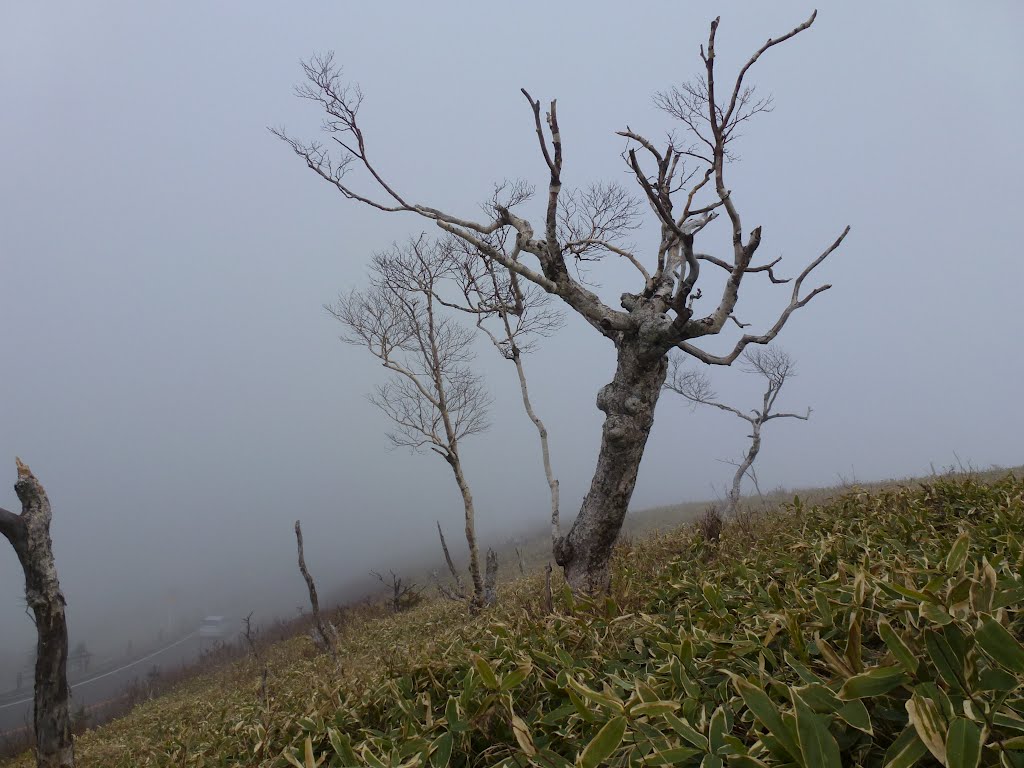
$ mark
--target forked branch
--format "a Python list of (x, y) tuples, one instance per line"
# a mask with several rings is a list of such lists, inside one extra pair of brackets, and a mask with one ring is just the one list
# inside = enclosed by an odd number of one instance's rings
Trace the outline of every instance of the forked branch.
[(800, 293), (803, 282), (809, 274), (840, 246), (851, 229), (848, 225), (835, 241), (801, 272), (794, 283), (790, 301), (773, 326), (765, 333), (756, 335), (744, 334), (736, 343), (732, 351), (725, 355), (714, 355), (704, 351), (686, 341), (679, 342), (676, 346), (680, 349), (707, 364), (728, 365), (735, 361), (749, 344), (767, 345), (777, 337), (793, 312), (805, 306), (817, 295), (831, 288), (830, 283), (818, 286), (805, 296), (801, 297)]

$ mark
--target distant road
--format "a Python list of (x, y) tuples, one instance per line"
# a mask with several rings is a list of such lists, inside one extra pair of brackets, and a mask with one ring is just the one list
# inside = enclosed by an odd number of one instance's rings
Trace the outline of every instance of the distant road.
[[(118, 667), (87, 679), (74, 682), (71, 686), (75, 705), (79, 706), (110, 698), (120, 692), (135, 677), (129, 671), (142, 664), (175, 649), (179, 649), (169, 663), (180, 662), (193, 658), (201, 645), (198, 641), (198, 632), (193, 632), (140, 658)], [(33, 695), (0, 704), (0, 733), (18, 728), (32, 721)], [(0, 700), (20, 693), (14, 690), (5, 694), (0, 694)]]

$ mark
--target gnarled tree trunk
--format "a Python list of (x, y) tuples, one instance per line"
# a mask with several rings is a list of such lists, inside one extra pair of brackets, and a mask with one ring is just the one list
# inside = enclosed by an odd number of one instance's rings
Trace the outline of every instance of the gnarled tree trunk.
[(556, 562), (563, 567), (566, 579), (575, 592), (594, 594), (607, 592), (610, 587), (609, 558), (622, 525), (635, 484), (639, 467), (653, 422), (655, 408), (667, 375), (668, 363), (661, 349), (651, 347), (635, 336), (625, 336), (617, 345), (617, 366), (614, 379), (599, 391), (596, 405), (605, 414), (600, 451), (590, 490), (568, 535), (561, 539), (556, 549)]
[(0, 530), (12, 544), (24, 570), (26, 600), (33, 613), (37, 631), (37, 649), (35, 671), (34, 727), (36, 742), (36, 756), (38, 768), (73, 768), (75, 762), (69, 712), (70, 689), (67, 682), (66, 667), (68, 652), (67, 627), (64, 608), (65, 602), (58, 580), (52, 549), (50, 533), (51, 509), (45, 490), (26, 465), (17, 459), (18, 479), (14, 487), (23, 507), (20, 516), (0, 508)]

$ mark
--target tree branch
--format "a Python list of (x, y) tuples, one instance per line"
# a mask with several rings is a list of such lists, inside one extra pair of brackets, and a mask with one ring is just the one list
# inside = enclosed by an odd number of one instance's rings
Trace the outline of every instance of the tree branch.
[[(774, 273), (773, 268), (781, 261), (782, 257), (780, 256), (772, 262), (754, 267), (747, 267), (743, 270), (744, 274), (767, 272), (772, 283), (779, 284), (783, 284), (791, 282), (792, 278), (780, 279)], [(729, 272), (733, 272), (734, 266), (728, 263), (723, 260), (705, 253), (698, 253), (695, 257), (699, 260), (706, 261), (715, 265)]]
[(802, 420), (808, 420), (812, 412), (812, 408), (808, 408), (806, 414), (784, 413), (775, 413), (764, 417), (762, 421), (766, 421), (778, 418), (794, 418)]
[(566, 243), (563, 247), (570, 252), (574, 252), (574, 249), (584, 246), (597, 246), (622, 257), (629, 261), (643, 276), (646, 281), (650, 281), (651, 277), (646, 269), (633, 254), (602, 239), (590, 238), (586, 239), (573, 241)]
[(298, 560), (299, 569), (307, 585), (312, 609), (313, 618), (318, 632), (325, 648), (331, 653), (332, 657), (336, 657), (335, 644), (335, 638), (332, 632), (329, 632), (321, 616), (317, 592), (313, 579), (306, 566), (304, 555), (303, 537), (300, 520), (295, 520), (294, 529), (297, 542)]
[(768, 49), (789, 39), (810, 27), (816, 19), (816, 9), (807, 20), (789, 32), (777, 38), (771, 38), (760, 48), (754, 53), (743, 67), (736, 79), (729, 105), (724, 115), (723, 124), (728, 125), (732, 118), (738, 103), (741, 99), (742, 82), (747, 72)]
[[(708, 364), (721, 365), (731, 365), (749, 344), (757, 344), (766, 345), (776, 338), (793, 312), (803, 307), (817, 295), (831, 288), (829, 284), (822, 285), (811, 291), (807, 296), (800, 298), (800, 289), (805, 278), (819, 265), (840, 246), (851, 229), (848, 225), (836, 240), (817, 258), (806, 267), (797, 278), (794, 284), (789, 305), (785, 308), (776, 322), (766, 333), (759, 335), (745, 334), (736, 344), (732, 351), (726, 355), (720, 356), (710, 354), (685, 341), (677, 342), (676, 347)], [(707, 317), (701, 322), (710, 325)]]
[(20, 516), (0, 507), (0, 531), (14, 546), (16, 539), (23, 535), (24, 527), (24, 523)]

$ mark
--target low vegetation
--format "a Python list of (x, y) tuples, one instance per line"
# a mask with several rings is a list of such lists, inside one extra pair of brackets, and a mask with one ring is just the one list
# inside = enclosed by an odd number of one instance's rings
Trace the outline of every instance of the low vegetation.
[(260, 696), (260, 672), (255, 662), (243, 662), (144, 705), (120, 721), (83, 736), (78, 744), (80, 765), (285, 766), (593, 766), (604, 765), (797, 766), (1024, 765), (1024, 581), (1024, 480), (1010, 475), (991, 483), (960, 477), (874, 492), (856, 490), (814, 507), (798, 500), (764, 517), (726, 523), (716, 542), (692, 527), (619, 546), (613, 561), (613, 596), (597, 602), (574, 600), (567, 589), (556, 595), (554, 614), (543, 612), (543, 573), (508, 586), (499, 606), (474, 618), (442, 599), (401, 614), (352, 619), (341, 629), (337, 664), (302, 637), (266, 649), (268, 700)]

